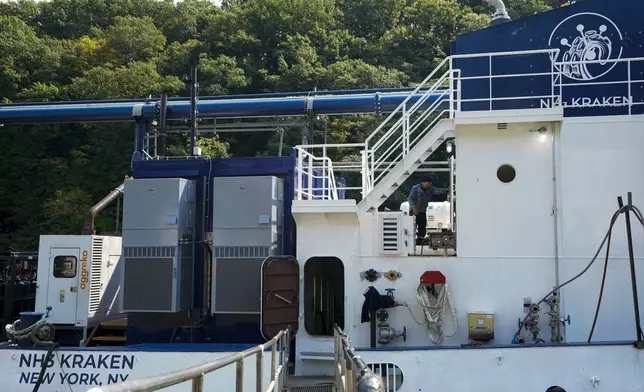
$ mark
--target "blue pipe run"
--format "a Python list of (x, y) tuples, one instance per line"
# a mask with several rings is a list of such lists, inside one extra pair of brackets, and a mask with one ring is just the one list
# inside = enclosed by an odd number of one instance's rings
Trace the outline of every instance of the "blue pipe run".
[[(415, 87), (406, 87), (404, 88), (359, 89), (355, 90), (336, 90), (297, 92), (263, 93), (257, 94), (222, 95), (212, 96), (203, 96), (197, 98), (200, 100), (221, 100), (240, 99), (273, 98), (295, 97), (308, 96), (349, 95), (353, 95), (383, 93), (410, 93), (414, 91)], [(0, 108), (9, 108), (19, 106), (47, 106), (76, 104), (127, 103), (151, 103), (160, 101), (160, 97), (156, 98), (139, 98), (129, 99), (95, 100), (64, 101), (52, 102), (21, 102), (6, 104), (0, 104)], [(169, 97), (167, 101), (189, 101), (190, 97)], [(419, 92), (427, 91), (428, 88), (421, 88)]]
[[(406, 94), (375, 94), (310, 97), (242, 99), (232, 100), (200, 100), (198, 104), (199, 118), (240, 118), (278, 116), (333, 115), (371, 113), (391, 113), (410, 95)], [(150, 120), (157, 118), (156, 103), (100, 103), (96, 104), (82, 104), (0, 107), (0, 123), (5, 125), (20, 124), (69, 123), (134, 121), (137, 117)], [(190, 118), (190, 102), (168, 102), (167, 119)], [(435, 100), (448, 98), (448, 93), (437, 93), (429, 96), (427, 100), (421, 105), (421, 109), (427, 109)], [(410, 106), (421, 98), (422, 94), (415, 94), (409, 101)], [(438, 106), (447, 108), (447, 100)]]

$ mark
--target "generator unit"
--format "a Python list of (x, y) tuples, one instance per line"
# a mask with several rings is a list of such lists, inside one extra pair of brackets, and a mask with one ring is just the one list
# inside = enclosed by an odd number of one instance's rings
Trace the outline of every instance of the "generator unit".
[(193, 282), (195, 211), (196, 181), (179, 178), (154, 178), (152, 179), (129, 179), (125, 181), (124, 191), (123, 224), (123, 269), (122, 282), (123, 288), (122, 307), (124, 311), (133, 312), (175, 313), (192, 308)]
[(57, 326), (83, 327), (117, 317), (123, 313), (120, 307), (120, 286), (121, 250), (122, 238), (115, 236), (85, 235), (41, 235), (40, 239), (35, 311), (44, 314), (48, 322)]
[(282, 245), (284, 214), (284, 183), (282, 179), (271, 176), (216, 177), (213, 182), (213, 233), (212, 288), (211, 295), (212, 313), (234, 315), (247, 319), (255, 318), (259, 325), (261, 308), (261, 272), (262, 264), (269, 256), (282, 255)]

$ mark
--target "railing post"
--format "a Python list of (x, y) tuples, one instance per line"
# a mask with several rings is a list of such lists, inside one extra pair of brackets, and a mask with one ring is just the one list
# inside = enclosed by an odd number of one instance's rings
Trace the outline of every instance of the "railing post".
[(361, 194), (363, 200), (367, 196), (368, 192), (368, 182), (369, 174), (368, 161), (367, 154), (368, 154), (367, 150), (360, 151), (362, 168), (361, 172), (362, 182), (362, 190)]
[[(323, 185), (322, 183), (323, 193), (322, 198), (325, 199), (328, 195), (330, 199), (330, 176), (327, 176), (327, 149), (325, 145), (322, 149), (323, 149), (322, 160), (323, 166), (322, 173), (322, 177)], [(329, 185), (328, 191), (327, 192), (327, 187), (325, 183), (325, 181), (328, 177)]]
[(256, 358), (256, 392), (264, 392), (263, 389), (263, 357), (264, 345), (260, 346), (261, 350), (257, 353)]
[(633, 103), (632, 96), (631, 73), (631, 62), (630, 58), (627, 62), (627, 68), (628, 88), (628, 114), (631, 115), (632, 113), (632, 107)]
[(313, 157), (310, 153), (308, 156), (308, 170), (309, 172), (307, 182), (307, 192), (309, 199), (309, 200), (313, 200), (314, 196), (312, 192), (313, 186), (314, 173), (313, 164)]
[(297, 174), (297, 200), (302, 200), (303, 177), (303, 154), (301, 149), (297, 149), (297, 169), (298, 167)]
[(243, 356), (237, 361), (236, 366), (236, 392), (243, 392), (243, 382), (244, 362), (244, 358)]
[(493, 109), (493, 99), (492, 90), (493, 86), (492, 67), (492, 57), (493, 56), (489, 55), (489, 95), (490, 99), (489, 104), (489, 110), (492, 111)]
[(203, 386), (204, 376), (202, 373), (202, 375), (192, 380), (192, 392), (203, 392)]
[(454, 87), (453, 64), (453, 60), (454, 59), (450, 58), (449, 63), (449, 69), (448, 73), (449, 81), (449, 118), (452, 119), (454, 118), (454, 109), (455, 111), (454, 102)]
[(276, 380), (275, 379), (275, 375), (277, 367), (277, 350), (276, 352), (277, 346), (277, 342), (274, 342), (271, 347), (272, 350), (271, 355), (271, 382)]

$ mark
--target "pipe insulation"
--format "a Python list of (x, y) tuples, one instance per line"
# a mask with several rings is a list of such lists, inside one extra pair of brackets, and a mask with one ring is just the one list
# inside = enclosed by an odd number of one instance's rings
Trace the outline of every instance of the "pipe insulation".
[[(308, 96), (285, 98), (271, 98), (204, 100), (200, 99), (197, 105), (197, 109), (200, 118), (243, 118), (281, 116), (338, 115), (372, 113), (381, 114), (393, 112), (409, 96), (408, 106), (412, 106), (424, 95), (420, 93), (410, 96), (406, 94), (388, 94), (374, 93), (372, 94), (325, 96), (316, 97)], [(21, 124), (36, 124), (133, 121), (137, 118), (147, 120), (155, 119), (159, 116), (156, 101), (145, 103), (89, 103), (12, 106), (0, 106), (0, 124), (6, 125)], [(168, 101), (166, 120), (189, 119), (191, 114), (191, 101)], [(445, 99), (438, 107), (444, 109), (449, 108), (449, 90), (443, 90), (430, 95), (418, 109), (424, 110), (430, 107), (436, 100)]]

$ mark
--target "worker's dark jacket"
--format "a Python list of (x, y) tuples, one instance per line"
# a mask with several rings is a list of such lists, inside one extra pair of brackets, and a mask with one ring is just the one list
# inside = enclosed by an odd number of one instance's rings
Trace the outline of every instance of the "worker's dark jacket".
[(448, 189), (446, 188), (438, 188), (430, 185), (426, 190), (422, 188), (421, 184), (417, 184), (412, 187), (409, 195), (407, 200), (410, 205), (410, 209), (413, 209), (414, 206), (418, 208), (418, 212), (421, 213), (426, 211), (428, 203), (432, 201), (434, 195), (441, 195), (447, 193)]

